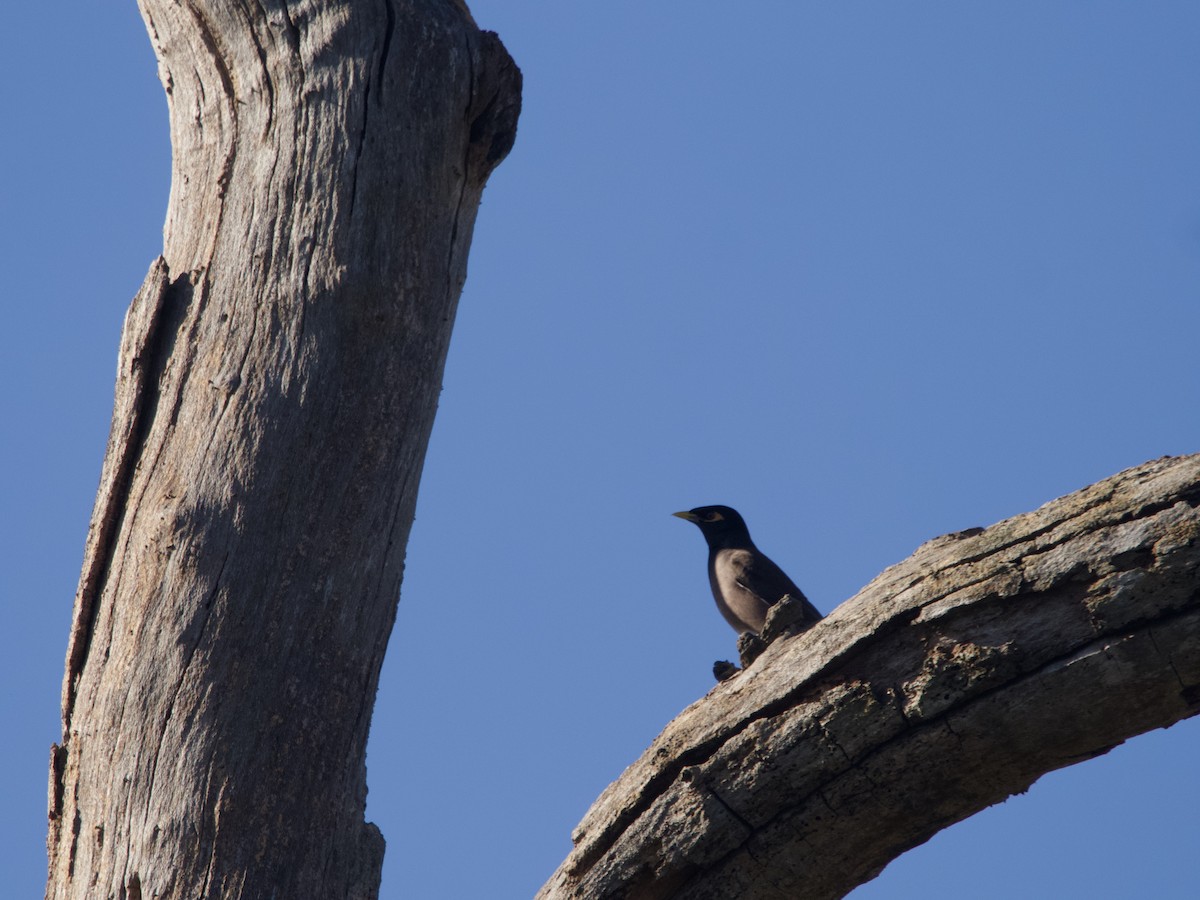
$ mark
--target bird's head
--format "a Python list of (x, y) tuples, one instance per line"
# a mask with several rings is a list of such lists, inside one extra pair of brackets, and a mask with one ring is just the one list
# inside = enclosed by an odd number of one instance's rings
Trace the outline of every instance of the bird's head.
[(688, 520), (696, 524), (710, 544), (720, 544), (730, 539), (749, 541), (748, 529), (740, 514), (730, 507), (717, 505), (698, 507), (690, 510), (673, 513), (674, 516)]

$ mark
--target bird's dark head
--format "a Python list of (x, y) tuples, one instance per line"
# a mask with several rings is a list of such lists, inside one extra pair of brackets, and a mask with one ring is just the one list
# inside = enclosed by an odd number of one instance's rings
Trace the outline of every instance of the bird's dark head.
[(699, 507), (686, 511), (673, 513), (673, 515), (695, 523), (701, 530), (710, 546), (724, 546), (750, 542), (747, 526), (739, 513), (730, 507), (717, 505)]

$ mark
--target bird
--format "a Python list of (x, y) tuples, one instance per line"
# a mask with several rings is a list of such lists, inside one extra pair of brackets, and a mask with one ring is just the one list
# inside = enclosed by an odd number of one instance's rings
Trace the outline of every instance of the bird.
[(787, 594), (802, 605), (801, 623), (806, 627), (820, 620), (822, 616), (789, 577), (753, 544), (744, 520), (737, 511), (727, 506), (714, 505), (673, 513), (677, 517), (693, 522), (699, 527), (709, 547), (708, 574), (713, 595), (719, 610), (727, 622), (740, 634), (761, 632), (769, 609)]

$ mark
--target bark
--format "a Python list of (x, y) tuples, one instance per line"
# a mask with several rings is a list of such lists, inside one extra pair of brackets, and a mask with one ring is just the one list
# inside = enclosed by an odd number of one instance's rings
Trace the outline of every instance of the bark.
[(1105, 753), (1130, 737), (1200, 712), (1200, 460), (1199, 456), (1156, 460), (997, 525), (935, 539), (880, 576), (809, 631), (778, 637), (750, 667), (685, 710), (594, 804), (574, 834), (575, 849), (539, 894), (539, 898), (836, 898), (879, 873), (889, 860), (955, 822), (1028, 787), (1044, 773)]
[(174, 161), (163, 251), (128, 313), (120, 349), (113, 423), (75, 605), (63, 691), (63, 738), (51, 755), (48, 897), (375, 897), (385, 843), (376, 828), (364, 822), (366, 741), (380, 666), (397, 605), (405, 546), (484, 180), (512, 146), (520, 100), (520, 74), (494, 34), (481, 32), (456, 0), (261, 0), (139, 0), (168, 98)]

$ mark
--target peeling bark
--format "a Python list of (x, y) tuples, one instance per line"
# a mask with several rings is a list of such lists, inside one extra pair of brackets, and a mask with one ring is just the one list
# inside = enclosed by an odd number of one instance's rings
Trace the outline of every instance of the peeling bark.
[(383, 851), (383, 837), (365, 820), (365, 747), (379, 671), (396, 608), (406, 544), (478, 205), (487, 177), (512, 146), (520, 102), (520, 74), (495, 35), (478, 30), (461, 0), (263, 0), (140, 0), (170, 108), (173, 172), (163, 249), (127, 315), (120, 351), (113, 422), (76, 599), (63, 688), (63, 735), (51, 758), (48, 897), (375, 897)]
[(538, 895), (543, 900), (570, 898), (836, 898), (877, 875), (890, 860), (953, 823), (1025, 789), (1046, 772), (1101, 755), (1132, 736), (1200, 713), (1200, 459), (1199, 455), (1151, 461), (1011, 520), (930, 541), (806, 632), (778, 637), (746, 671), (718, 686), (674, 720), (638, 761), (602, 794), (574, 833), (575, 849)]

